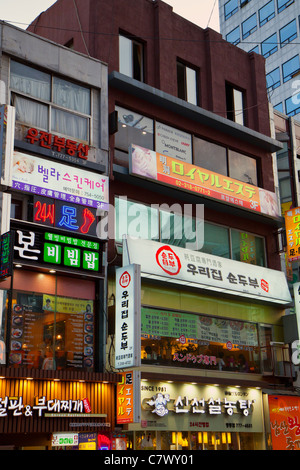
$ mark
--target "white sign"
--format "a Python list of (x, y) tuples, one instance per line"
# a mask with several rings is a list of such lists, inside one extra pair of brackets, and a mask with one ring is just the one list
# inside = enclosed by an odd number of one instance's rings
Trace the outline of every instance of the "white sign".
[(292, 302), (285, 275), (283, 272), (219, 257), (201, 252), (197, 252), (148, 240), (126, 238), (123, 242), (123, 258), (127, 252), (127, 262), (141, 264), (141, 276), (182, 285), (231, 294), (237, 296), (266, 301), (283, 305)]
[(52, 443), (51, 441), (52, 446), (77, 446), (78, 444), (78, 433), (53, 433), (52, 438)]
[(218, 431), (263, 432), (262, 409), (262, 395), (260, 390), (248, 388), (222, 387), (208, 385), (160, 382), (142, 381), (141, 386), (142, 412), (142, 420), (148, 430), (161, 429), (170, 430), (179, 429), (183, 431)]
[(170, 156), (185, 162), (192, 163), (192, 135), (177, 129), (158, 122), (156, 122), (155, 147), (157, 152), (164, 155)]
[(140, 271), (140, 266), (136, 265), (131, 265), (116, 269), (116, 288), (115, 311), (115, 369), (121, 369), (140, 366), (141, 362), (141, 322)]
[(47, 160), (31, 155), (14, 151), (12, 181), (12, 187), (17, 190), (31, 193), (37, 195), (49, 197), (90, 207), (108, 210), (109, 204), (109, 180), (107, 176), (93, 172), (87, 171), (80, 168), (64, 165), (53, 161)]

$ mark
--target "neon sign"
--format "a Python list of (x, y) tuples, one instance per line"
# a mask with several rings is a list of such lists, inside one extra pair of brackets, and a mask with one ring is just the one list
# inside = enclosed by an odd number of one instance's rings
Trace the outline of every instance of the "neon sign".
[(55, 200), (44, 197), (35, 196), (34, 198), (33, 221), (39, 224), (60, 228), (68, 231), (96, 236), (97, 218), (96, 213), (96, 209), (86, 207), (75, 204)]

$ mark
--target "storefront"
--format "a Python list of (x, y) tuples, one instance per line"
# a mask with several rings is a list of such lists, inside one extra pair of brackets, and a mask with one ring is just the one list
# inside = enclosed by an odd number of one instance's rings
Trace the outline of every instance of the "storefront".
[[(1, 367), (0, 392), (0, 449), (9, 448), (16, 450), (70, 450), (74, 449), (81, 450), (111, 448), (115, 421), (115, 409), (113, 401), (115, 387), (114, 382), (115, 378), (110, 374), (91, 374), (84, 380), (76, 378), (76, 373), (61, 373), (60, 377), (47, 371), (31, 371), (31, 377), (17, 378), (30, 370), (24, 368), (17, 370)], [(6, 377), (1, 376), (5, 373)]]
[(214, 385), (206, 385), (165, 381), (161, 382), (142, 380), (141, 385), (141, 426), (130, 425), (128, 433), (132, 438), (136, 450), (257, 450), (264, 449), (264, 428), (261, 390), (253, 388), (235, 387), (226, 387)]

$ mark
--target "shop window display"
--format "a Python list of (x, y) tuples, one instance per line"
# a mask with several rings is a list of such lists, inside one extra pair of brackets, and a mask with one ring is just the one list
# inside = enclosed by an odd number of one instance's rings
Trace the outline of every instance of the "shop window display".
[[(8, 327), (8, 333), (10, 337), (9, 366), (14, 367), (24, 367), (51, 370), (75, 369), (80, 370), (92, 370), (94, 363), (94, 299), (79, 298), (81, 289), (75, 293), (78, 297), (74, 297), (75, 289), (72, 297), (67, 295), (69, 290), (68, 283), (61, 279), (47, 279), (48, 275), (29, 273), (27, 281), (28, 287), (40, 286), (39, 290), (28, 291), (13, 289), (12, 294), (12, 304), (11, 321)], [(38, 276), (43, 276), (44, 281), (46, 277), (45, 291), (41, 292), (42, 286), (39, 282)], [(61, 291), (65, 291), (66, 295), (60, 295)], [(89, 294), (91, 289), (86, 286)], [(25, 277), (23, 272), (21, 277)], [(75, 282), (74, 278), (71, 282)]]
[(161, 311), (153, 309), (142, 308), (142, 322), (141, 359), (143, 364), (154, 364), (177, 367), (185, 367), (199, 369), (206, 369), (247, 373), (258, 373), (260, 369), (260, 356), (258, 344), (258, 336), (257, 325), (251, 323), (177, 312)]

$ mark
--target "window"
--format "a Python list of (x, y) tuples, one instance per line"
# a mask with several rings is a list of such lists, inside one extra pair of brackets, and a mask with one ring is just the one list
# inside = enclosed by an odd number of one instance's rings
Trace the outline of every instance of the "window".
[(91, 93), (90, 89), (63, 79), (56, 77), (12, 60), (10, 71), (10, 85), (12, 93), (12, 103), (16, 110), (16, 120), (22, 123), (48, 131), (65, 135), (85, 142), (89, 141), (91, 113)]
[(238, 10), (238, 0), (229, 0), (224, 6), (224, 10), (225, 20), (226, 20), (236, 13)]
[(197, 105), (197, 74), (195, 70), (177, 61), (177, 87), (178, 97), (192, 104)]
[(276, 155), (277, 159), (278, 176), (279, 182), (280, 197), (281, 203), (289, 202), (292, 201), (292, 194), (291, 181), (292, 181), (289, 161), (288, 148), (288, 142), (283, 142), (284, 146), (282, 150), (278, 151)]
[(257, 168), (257, 163), (255, 159), (244, 154), (239, 153), (227, 148), (204, 140), (194, 136), (193, 145), (194, 143), (194, 164), (200, 167), (244, 182), (249, 184), (258, 185)]
[(203, 228), (202, 219), (197, 220), (189, 214), (182, 213), (182, 207), (178, 204), (171, 206), (145, 205), (141, 203), (127, 200), (127, 197), (115, 197), (115, 238), (117, 243), (121, 243), (123, 235), (127, 234), (132, 237), (158, 241), (185, 248), (196, 250), (202, 246), (203, 242)]
[(247, 38), (250, 35), (257, 30), (257, 22), (256, 13), (255, 13), (252, 15), (242, 23), (242, 35), (243, 39)]
[(235, 45), (237, 45), (240, 41), (240, 31), (239, 26), (237, 27), (226, 35), (226, 41), (227, 41)]
[(279, 30), (279, 34), (281, 47), (283, 47), (294, 40), (297, 36), (297, 27), (296, 20), (293, 20), (285, 26)]
[(283, 81), (284, 83), (291, 79), (300, 70), (300, 66), (299, 55), (296, 55), (282, 65)]
[(114, 162), (128, 167), (128, 149), (131, 144), (135, 144), (153, 151), (154, 147), (154, 123), (152, 119), (124, 108), (116, 106), (116, 110), (118, 113), (118, 130), (115, 136), (115, 149)]
[(259, 17), (259, 25), (262, 26), (275, 17), (275, 9), (274, 0), (271, 0), (258, 11)]
[(269, 37), (265, 40), (263, 41), (261, 45), (262, 55), (266, 58), (273, 54), (274, 53), (278, 50), (277, 39), (277, 33), (275, 33)]
[(25, 367), (48, 370), (67, 370), (65, 369), (92, 371), (94, 367), (94, 354), (95, 286), (93, 282), (85, 280), (79, 280), (47, 274), (41, 274), (21, 269), (15, 269), (14, 278), (14, 289), (12, 293), (12, 302), (13, 306), (10, 323), (12, 341), (10, 341), (9, 362), (10, 367)]
[(230, 84), (226, 84), (226, 100), (227, 114), (227, 118), (239, 124), (244, 125), (244, 96), (243, 92), (237, 89)]
[(247, 52), (251, 53), (249, 52), (254, 52), (258, 54), (260, 53), (258, 44), (257, 46), (256, 46), (252, 49)]
[(279, 13), (289, 6), (293, 3), (294, 3), (294, 0), (277, 0), (277, 4), (278, 12)]
[(279, 103), (275, 105), (274, 104), (274, 109), (282, 113), (283, 113), (283, 103), (281, 102)]
[(232, 259), (243, 262), (260, 266), (265, 266), (265, 255), (264, 238), (256, 236), (249, 233), (231, 229), (231, 239), (232, 255)]
[(129, 39), (125, 36), (119, 35), (119, 71), (124, 74), (130, 77), (140, 81), (144, 81), (144, 77), (143, 66), (144, 68), (143, 59), (143, 45), (137, 41)]
[(145, 205), (141, 203), (127, 200), (127, 197), (115, 197), (115, 239), (118, 245), (122, 242), (123, 235), (155, 241), (214, 255), (224, 258), (232, 259), (261, 266), (266, 266), (264, 239), (256, 235), (207, 222), (200, 217), (196, 218), (187, 213), (182, 212), (182, 207), (178, 204), (168, 207), (161, 205)]
[(293, 116), (299, 113), (300, 111), (300, 100), (296, 97), (298, 96), (292, 96), (285, 100), (286, 115), (287, 114), (289, 116)]
[[(239, 373), (258, 373), (260, 369), (260, 355), (258, 337), (258, 324), (225, 318), (181, 312), (174, 312), (166, 310), (142, 307), (141, 312), (141, 359), (143, 364), (151, 364), (165, 366), (215, 370), (221, 375), (223, 371)], [(183, 330), (185, 337), (190, 338), (185, 344), (177, 340), (182, 334)], [(234, 348), (228, 352), (226, 344), (228, 340), (234, 344)]]
[(279, 86), (280, 86), (280, 71), (279, 67), (278, 67), (271, 72), (270, 72), (266, 75), (267, 87), (268, 90), (273, 90)]

